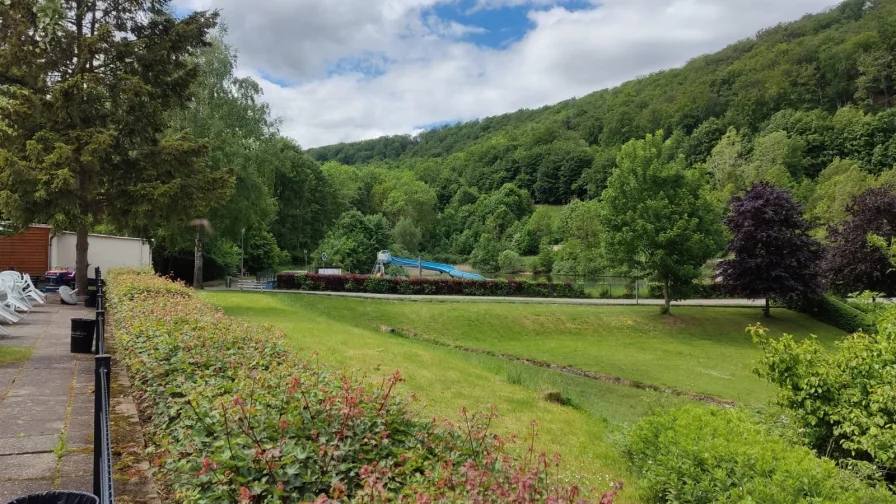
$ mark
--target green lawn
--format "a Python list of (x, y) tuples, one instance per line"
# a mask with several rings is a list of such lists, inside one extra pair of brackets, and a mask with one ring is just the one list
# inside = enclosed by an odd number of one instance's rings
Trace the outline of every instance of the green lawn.
[(448, 343), (500, 352), (672, 388), (730, 399), (750, 405), (763, 404), (774, 395), (773, 387), (753, 375), (751, 371), (759, 353), (744, 330), (747, 325), (761, 321), (775, 334), (786, 332), (799, 336), (815, 334), (824, 342), (830, 343), (843, 335), (842, 331), (800, 314), (783, 309), (773, 310), (773, 319), (763, 320), (759, 309), (674, 307), (672, 317), (660, 316), (656, 307), (618, 306), (587, 307), (583, 306), (402, 302), (289, 295), (281, 295), (279, 302), (356, 328), (379, 330), (380, 324), (403, 329)]
[[(683, 404), (687, 399), (582, 378), (385, 334), (380, 325), (406, 329), (442, 341), (549, 361), (642, 381), (707, 393), (757, 404), (765, 401), (773, 390), (749, 372), (758, 354), (743, 327), (762, 318), (759, 310), (679, 308), (671, 319), (659, 316), (655, 307), (593, 307), (467, 303), (403, 302), (291, 295), (266, 295), (211, 291), (205, 295), (230, 315), (271, 323), (285, 330), (290, 341), (302, 349), (318, 351), (322, 361), (376, 379), (398, 368), (407, 379), (403, 393), (416, 393), (421, 414), (455, 418), (462, 407), (480, 411), (496, 406), (501, 416), (496, 428), (503, 433), (526, 433), (530, 420), (538, 420), (541, 449), (563, 454), (567, 471), (600, 486), (617, 477), (636, 487), (614, 442), (624, 428), (654, 408)], [(842, 333), (795, 313), (778, 309), (767, 324), (778, 332), (815, 333), (829, 343)], [(559, 405), (542, 400), (545, 391), (560, 391), (575, 407)]]
[(27, 348), (7, 346), (0, 344), (0, 364), (5, 364), (21, 362), (28, 360), (30, 357), (32, 352), (31, 348)]
[[(417, 407), (421, 414), (457, 418), (462, 406), (474, 411), (486, 411), (494, 405), (500, 414), (495, 430), (505, 434), (527, 432), (533, 419), (538, 422), (540, 448), (551, 453), (557, 452), (563, 454), (565, 470), (571, 475), (579, 475), (584, 482), (603, 486), (615, 479), (624, 479), (629, 486), (634, 484), (616, 445), (611, 441), (621, 426), (632, 422), (653, 408), (682, 404), (685, 400), (658, 393), (610, 384), (513, 363), (491, 357), (473, 354), (384, 334), (378, 329), (361, 328), (352, 320), (334, 318), (287, 295), (278, 296), (224, 292), (208, 292), (207, 297), (231, 315), (272, 324), (285, 330), (290, 341), (306, 351), (318, 351), (322, 362), (369, 375), (374, 380), (398, 368), (407, 380), (403, 390), (406, 395), (412, 392), (418, 396)], [(559, 391), (574, 402), (575, 407), (562, 406), (541, 399), (545, 391)]]

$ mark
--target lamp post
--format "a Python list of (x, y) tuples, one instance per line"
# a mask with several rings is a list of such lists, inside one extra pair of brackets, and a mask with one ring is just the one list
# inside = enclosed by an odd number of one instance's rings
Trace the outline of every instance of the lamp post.
[(241, 278), (245, 276), (244, 267), (244, 242), (245, 228), (242, 228), (241, 233), (241, 269), (240, 274), (241, 272)]

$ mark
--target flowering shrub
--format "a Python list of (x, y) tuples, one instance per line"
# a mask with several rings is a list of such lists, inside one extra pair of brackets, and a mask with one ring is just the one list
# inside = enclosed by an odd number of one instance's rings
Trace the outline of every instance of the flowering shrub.
[(411, 278), (382, 278), (366, 275), (329, 275), (284, 273), (277, 276), (277, 289), (293, 290), (341, 292), (357, 292), (387, 294), (492, 296), (512, 296), (566, 298), (583, 298), (588, 297), (583, 287), (567, 283), (546, 283), (512, 280), (478, 280)]
[(127, 365), (151, 444), (150, 450), (160, 484), (171, 501), (198, 503), (364, 502), (369, 503), (400, 502), (555, 503), (596, 502), (611, 504), (621, 485), (598, 495), (558, 483), (559, 460), (536, 454), (531, 438), (527, 455), (520, 460), (509, 455), (503, 439), (487, 431), (494, 414), (476, 415), (464, 412), (459, 426), (443, 420), (420, 421), (407, 411), (409, 402), (396, 397), (396, 388), (403, 379), (397, 371), (376, 386), (331, 371), (314, 360), (302, 359), (285, 345), (280, 334), (268, 326), (258, 326), (229, 318), (184, 287), (154, 276), (148, 271), (120, 270), (109, 273), (108, 304), (120, 359)]

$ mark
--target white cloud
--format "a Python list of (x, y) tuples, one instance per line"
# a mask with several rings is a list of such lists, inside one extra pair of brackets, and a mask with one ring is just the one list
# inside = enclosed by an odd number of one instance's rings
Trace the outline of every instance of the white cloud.
[[(570, 11), (549, 0), (478, 0), (488, 8), (518, 2), (533, 7), (540, 3), (555, 7), (530, 11), (529, 18), (534, 26), (522, 39), (502, 49), (483, 48), (462, 40), (463, 35), (482, 29), (452, 20), (434, 18), (430, 7), (455, 0), (225, 0), (180, 0), (193, 8), (220, 8), (230, 28), (229, 40), (240, 52), (240, 72), (259, 79), (274, 113), (284, 118), (284, 132), (306, 147), (411, 132), (418, 126), (446, 120), (471, 119), (555, 102), (594, 91), (653, 71), (681, 65), (696, 55), (720, 49), (763, 28), (835, 5), (837, 0), (606, 0), (592, 8)], [(296, 85), (287, 88), (260, 78), (263, 72)], [(336, 62), (341, 62), (335, 75), (332, 71)]]

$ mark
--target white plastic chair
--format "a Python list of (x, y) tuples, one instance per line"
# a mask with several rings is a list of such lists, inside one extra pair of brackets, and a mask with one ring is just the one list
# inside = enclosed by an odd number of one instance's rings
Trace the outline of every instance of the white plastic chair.
[(33, 309), (33, 305), (28, 300), (15, 283), (8, 275), (0, 275), (0, 301), (5, 306), (13, 310), (19, 310), (27, 312)]
[(40, 304), (46, 304), (46, 296), (36, 288), (32, 282), (29, 274), (20, 274), (14, 271), (1, 272), (4, 275), (14, 279), (16, 284), (21, 290), (24, 295), (30, 300), (35, 301)]
[(27, 288), (25, 290), (27, 294), (36, 296), (42, 304), (46, 304), (47, 300), (45, 294), (38, 289), (33, 283), (29, 274), (25, 273), (23, 276), (23, 282)]
[(12, 288), (23, 298), (27, 300), (29, 305), (33, 305), (32, 301), (36, 302), (40, 304), (45, 304), (45, 299), (42, 294), (34, 286), (30, 280), (30, 276), (14, 271), (1, 271), (0, 277), (8, 279), (13, 284)]
[(17, 323), (22, 320), (22, 316), (11, 310), (5, 306), (0, 306), (0, 318), (7, 321), (12, 324)]

